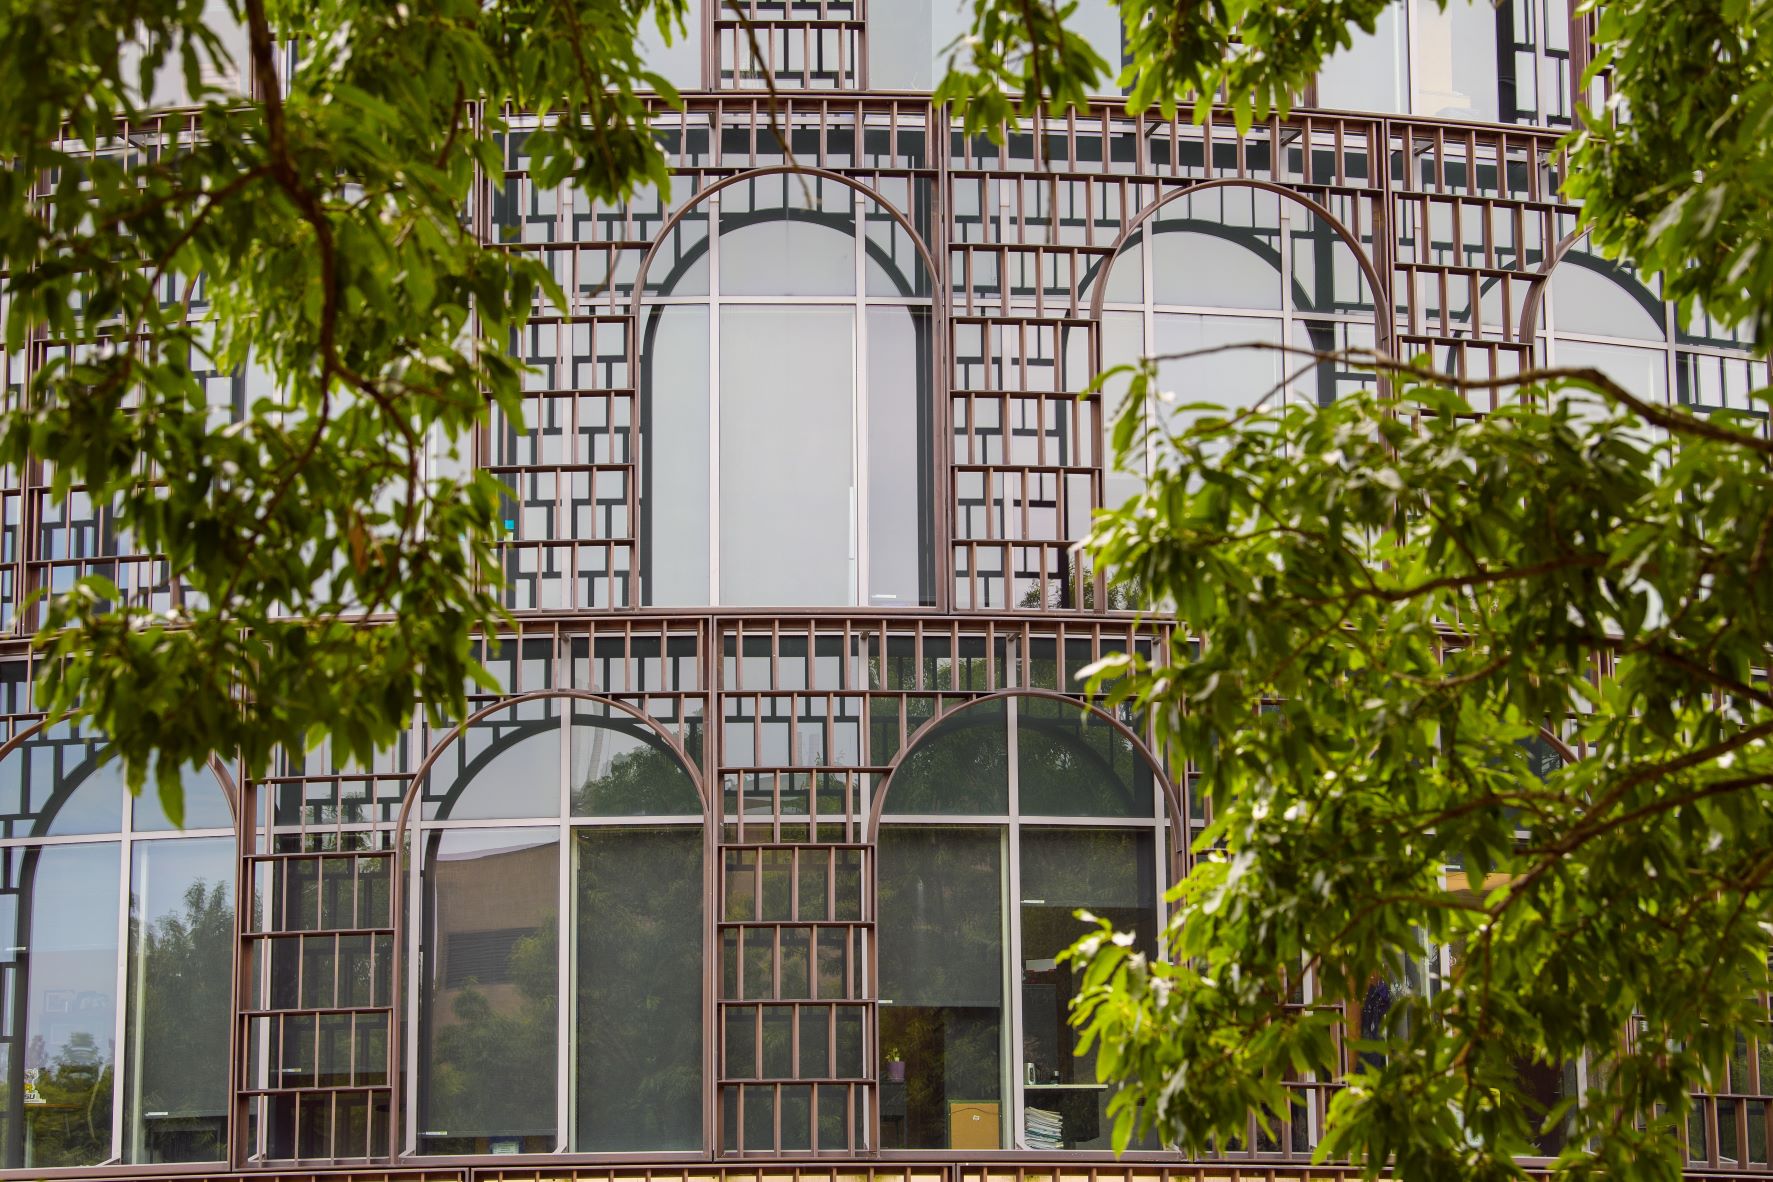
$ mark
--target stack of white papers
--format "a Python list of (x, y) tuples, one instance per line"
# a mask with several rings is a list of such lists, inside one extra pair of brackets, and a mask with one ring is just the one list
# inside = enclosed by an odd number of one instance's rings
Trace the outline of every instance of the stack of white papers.
[(1035, 1107), (1027, 1107), (1024, 1114), (1024, 1138), (1027, 1148), (1034, 1150), (1056, 1150), (1063, 1147), (1063, 1121), (1060, 1113)]

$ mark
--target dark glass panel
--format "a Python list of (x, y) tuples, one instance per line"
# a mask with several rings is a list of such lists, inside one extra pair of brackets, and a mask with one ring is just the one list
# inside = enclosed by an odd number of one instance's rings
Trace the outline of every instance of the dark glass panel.
[(1028, 816), (1150, 817), (1153, 810), (1153, 780), (1150, 766), (1127, 737), (1097, 715), (1082, 710), (1072, 703), (1042, 698), (1018, 699), (1017, 750), (1021, 811)]
[(585, 1151), (696, 1149), (702, 1145), (702, 834), (700, 828), (681, 827), (668, 829), (594, 829), (577, 832), (576, 1007), (576, 1147)]
[(570, 760), (571, 810), (577, 816), (697, 816), (702, 810), (697, 788), (675, 753), (648, 727), (633, 717), (596, 706), (576, 706), (573, 716)]
[(24, 1008), (23, 1056), (8, 1061), (4, 1129), (7, 1167), (47, 1168), (99, 1164), (112, 1156), (111, 1117), (113, 1104), (118, 966), (119, 848), (113, 842), (34, 849), (17, 853), (20, 897), (6, 957), (17, 958), (9, 1001)]
[(888, 827), (880, 835), (879, 890), (880, 1021), (882, 1141), (887, 1148), (996, 1148), (1002, 1144), (1004, 1077), (1002, 1065), (1004, 944), (1002, 830)]
[(1136, 936), (1136, 948), (1154, 955), (1157, 925), (1154, 836), (1147, 830), (1024, 829), (1021, 838), (1023, 1053), (1022, 1068), (1027, 1079), (1021, 1134), (1030, 1148), (1109, 1149), (1112, 1121), (1105, 1115), (1110, 1089), (1097, 1083), (1093, 1052), (1078, 1053), (1078, 1031), (1068, 1022), (1069, 1004), (1080, 984), (1075, 964), (1056, 958), (1089, 929), (1074, 913), (1081, 908)]
[(1001, 699), (958, 709), (937, 723), (907, 754), (889, 779), (883, 810), (888, 815), (994, 815), (1008, 812), (1007, 736), (1006, 709)]

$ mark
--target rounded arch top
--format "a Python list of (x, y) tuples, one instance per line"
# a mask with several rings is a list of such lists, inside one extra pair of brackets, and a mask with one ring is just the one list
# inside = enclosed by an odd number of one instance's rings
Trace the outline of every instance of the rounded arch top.
[(1108, 287), (1108, 272), (1133, 240), (1165, 208), (1203, 192), (1221, 189), (1238, 188), (1268, 193), (1302, 208), (1321, 220), (1350, 251), (1372, 296), (1377, 347), (1381, 353), (1390, 353), (1393, 333), (1389, 315), (1389, 288), (1358, 238), (1341, 219), (1320, 202), (1290, 187), (1272, 182), (1240, 177), (1204, 180), (1166, 192), (1128, 221), (1112, 244), (1101, 273), (1096, 277), (1089, 310), (1090, 319), (1101, 320)]
[[(232, 828), (238, 815), (238, 790), (233, 777), (213, 753), (201, 771), (195, 764), (183, 770), (185, 823), (175, 826), (161, 804), (152, 781), (131, 799), (120, 763), (100, 760), (106, 743), (99, 736), (54, 735), (56, 728), (46, 719), (33, 722), (0, 744), (0, 809), (7, 836), (28, 837), (79, 835), (99, 836), (122, 831), (124, 809), (134, 809), (130, 827), (138, 831)], [(52, 755), (47, 795), (39, 793), (42, 773), (18, 766), (24, 752), (39, 747)], [(75, 751), (81, 756), (69, 765), (61, 758), (62, 751)], [(14, 826), (24, 826), (25, 832), (11, 832)], [(33, 799), (42, 794), (40, 805)]]
[[(1590, 230), (1579, 225), (1561, 238), (1537, 270), (1523, 305), (1519, 333), (1520, 343), (1532, 344), (1543, 328), (1544, 308), (1556, 276), (1564, 273), (1563, 266), (1569, 255), (1589, 253), (1577, 251), (1579, 246), (1590, 241)], [(1625, 274), (1626, 267), (1616, 260), (1604, 259), (1605, 268), (1590, 268), (1601, 280), (1616, 285), (1647, 314), (1660, 318), (1663, 308), (1661, 299), (1638, 281), (1641, 293), (1632, 291), (1626, 284), (1636, 278)], [(1653, 335), (1643, 339), (1667, 342), (1666, 326), (1659, 326)], [(1607, 335), (1632, 336), (1631, 332)]]
[[(617, 699), (587, 691), (561, 689), (536, 691), (501, 698), (472, 713), (429, 750), (411, 776), (404, 792), (396, 824), (397, 832), (406, 833), (415, 805), (419, 803), (424, 786), (438, 761), (468, 735), (471, 728), (504, 712), (533, 703), (565, 703), (567, 712), (564, 719), (548, 717), (540, 721), (546, 729), (575, 726), (574, 704), (598, 707), (639, 726), (648, 743), (667, 754), (695, 791), (699, 811), (706, 812), (707, 792), (697, 761), (693, 759), (678, 738), (655, 719), (633, 706)], [(490, 752), (489, 760), (511, 749), (506, 747)]]
[(635, 316), (640, 315), (647, 301), (647, 279), (655, 259), (676, 228), (696, 209), (724, 190), (746, 183), (770, 177), (800, 177), (838, 185), (855, 193), (883, 209), (906, 234), (934, 286), (938, 284), (942, 273), (925, 239), (904, 211), (876, 189), (854, 178), (833, 170), (792, 164), (766, 166), (737, 173), (712, 182), (667, 217), (642, 257), (632, 285), (631, 305)]
[[(1186, 833), (1187, 813), (1179, 791), (1162, 762), (1140, 734), (1112, 714), (1093, 703), (1059, 691), (1036, 688), (1005, 689), (981, 696), (923, 723), (894, 757), (879, 788), (874, 792), (864, 830), (865, 841), (878, 840), (888, 798), (907, 763), (924, 753), (947, 732), (1004, 725), (1007, 706), (1012, 701), (1032, 706), (1027, 722), (1018, 716), (1018, 729), (1038, 730), (1043, 721), (1059, 720), (1068, 708), (1086, 722), (1107, 725), (1110, 734), (1125, 743), (1136, 765), (1131, 783), (1148, 773), (1162, 793), (1166, 814), (1179, 833)], [(996, 765), (989, 750), (967, 754), (968, 771), (988, 777), (1009, 770)], [(1079, 750), (1072, 752), (1096, 771), (1112, 774), (1099, 753)], [(1005, 751), (1006, 759), (1015, 753)]]

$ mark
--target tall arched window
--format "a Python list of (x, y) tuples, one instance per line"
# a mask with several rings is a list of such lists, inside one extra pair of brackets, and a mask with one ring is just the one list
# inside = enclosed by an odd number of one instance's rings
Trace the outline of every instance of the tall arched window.
[(723, 188), (705, 199), (716, 208), (713, 237), (688, 244), (676, 239), (670, 274), (649, 277), (643, 344), (642, 578), (648, 603), (659, 605), (913, 606), (934, 603), (931, 395), (933, 345), (928, 275), (899, 222), (854, 189), (822, 178), (775, 172)]
[(702, 804), (694, 780), (674, 749), (640, 719), (600, 702), (549, 698), (517, 703), (472, 723), (433, 766), (420, 787), (417, 849), (421, 854), (423, 915), (415, 935), (420, 997), (414, 1150), (427, 1154), (459, 1154), (694, 1150), (703, 1146), (703, 891)]
[(1026, 693), (964, 707), (938, 722), (908, 751), (888, 781), (879, 831), (878, 893), (882, 1146), (891, 1149), (1104, 1149), (1110, 1145), (1109, 1090), (1096, 1082), (1093, 1055), (1080, 1053), (1066, 1014), (1078, 984), (1074, 968), (1057, 956), (1088, 929), (1074, 914), (1084, 908), (1137, 935), (1139, 947), (1153, 954), (1159, 926), (1166, 830), (1162, 792), (1143, 754), (1122, 731), (1074, 702)]
[(221, 782), (207, 769), (190, 769), (184, 777), (184, 829), (173, 826), (150, 786), (140, 798), (127, 794), (119, 764), (101, 762), (98, 742), (56, 727), (31, 737), (0, 761), (0, 980), (6, 1012), (0, 1026), (0, 1160), (7, 1169), (220, 1160), (226, 1156), (235, 874), (232, 816)]
[[(1376, 346), (1373, 297), (1353, 250), (1319, 214), (1270, 191), (1248, 186), (1220, 186), (1191, 192), (1164, 205), (1130, 237), (1109, 265), (1102, 307), (1103, 360), (1106, 368), (1146, 356), (1173, 357), (1158, 366), (1158, 390), (1174, 395), (1175, 403), (1214, 402), (1235, 409), (1263, 399), (1302, 398), (1324, 404), (1349, 389), (1369, 385), (1372, 376), (1347, 365), (1312, 364), (1307, 356), (1287, 355), (1270, 348), (1229, 348), (1250, 343), (1324, 352)], [(1106, 503), (1116, 507), (1136, 491), (1143, 472), (1109, 470)], [(1111, 425), (1117, 408), (1112, 390), (1103, 420)]]

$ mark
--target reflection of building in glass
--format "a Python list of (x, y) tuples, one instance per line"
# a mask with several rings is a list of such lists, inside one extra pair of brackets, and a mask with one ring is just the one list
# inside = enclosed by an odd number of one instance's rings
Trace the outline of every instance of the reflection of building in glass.
[[(10, 631), (0, 682), (11, 745), (0, 765), (0, 1166), (30, 1170), (183, 1163), (454, 1178), (525, 1155), (529, 1174), (669, 1177), (745, 1158), (828, 1180), (838, 1158), (927, 1174), (1079, 1164), (1123, 1182), (1132, 1167), (1107, 1157), (1106, 1094), (1064, 1020), (1078, 907), (1112, 918), (1150, 949), (1208, 804), (1190, 789), (1188, 752), (1152, 757), (1142, 719), (1084, 711), (1078, 672), (1107, 652), (1169, 644), (1172, 625), (1076, 558), (1093, 509), (1125, 499), (1141, 475), (1106, 463), (1113, 395), (1078, 397), (1098, 371), (1148, 353), (1177, 402), (1332, 401), (1369, 380), (1350, 367), (1279, 351), (1378, 347), (1482, 375), (1543, 363), (1599, 366), (1651, 399), (1737, 409), (1768, 374), (1727, 326), (1680, 318), (1631, 270), (1596, 258), (1556, 195), (1555, 149), (1586, 54), (1586, 21), (1559, 0), (1401, 1), (1327, 66), (1304, 107), (1240, 136), (1222, 111), (1203, 126), (1130, 118), (1113, 98), (985, 140), (962, 137), (928, 96), (965, 26), (956, 0), (747, 0), (702, 6), (691, 42), (646, 52), (690, 97), (657, 117), (674, 181), (618, 206), (533, 182), (521, 128), (468, 213), (483, 234), (548, 264), (570, 299), (511, 342), (531, 373), (521, 425), (498, 414), (468, 452), (508, 484), (503, 562), (512, 626), (481, 648), (498, 684), (460, 735), (419, 722), (370, 768), (316, 750), (236, 789), (223, 770), (191, 774), (189, 829), (175, 832), (150, 798), (128, 804), (87, 738), (33, 727), (26, 594), (101, 572), (142, 601), (169, 604), (177, 590), (80, 491), (58, 500), (37, 474), (0, 473), (0, 623)], [(1767, 1169), (1773, 1085), (1766, 1043), (1743, 1044), (1724, 1092), (1696, 1099), (1686, 1142), (1695, 1167)], [(1336, 1081), (1298, 1078), (1293, 1118), (1222, 1147), (1224, 1157), (1295, 1171), (1312, 1156)], [(1446, 946), (1376, 977), (1348, 1004), (1349, 1039), (1378, 1030), (1408, 993), (1435, 988), (1463, 952)], [(1120, 61), (1120, 29), (1109, 0), (1083, 0), (1073, 18), (1107, 61)], [(264, 374), (206, 374), (218, 411), (257, 396)], [(1528, 1075), (1547, 1103), (1587, 1083), (1577, 1062)], [(10, 388), (55, 354), (37, 341), (0, 361)], [(1559, 766), (1550, 747), (1523, 752), (1543, 775)], [(1187, 1167), (1149, 1144), (1137, 1160)]]

